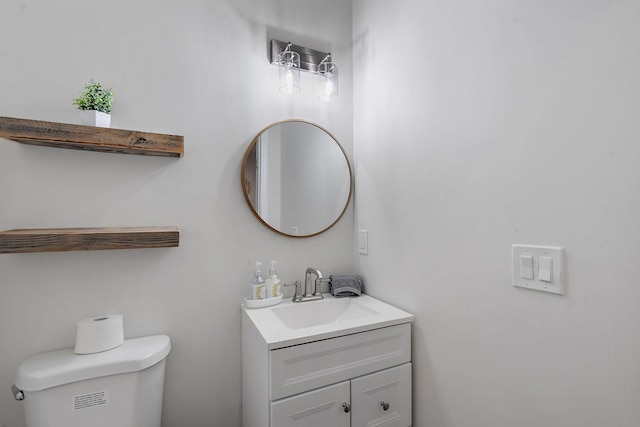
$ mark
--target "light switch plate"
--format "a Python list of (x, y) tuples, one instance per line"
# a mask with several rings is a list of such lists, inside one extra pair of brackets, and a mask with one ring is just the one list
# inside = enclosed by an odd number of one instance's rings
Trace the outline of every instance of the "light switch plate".
[[(564, 274), (564, 249), (561, 247), (550, 247), (530, 245), (524, 245), (514, 244), (512, 247), (512, 277), (513, 285), (517, 287), (541, 291), (560, 295), (564, 295), (565, 291)], [(529, 257), (530, 255), (533, 259), (533, 279), (522, 278), (521, 265), (522, 257)], [(543, 259), (541, 271), (540, 258)]]
[(366, 230), (359, 230), (358, 233), (358, 248), (359, 254), (368, 255), (368, 231)]

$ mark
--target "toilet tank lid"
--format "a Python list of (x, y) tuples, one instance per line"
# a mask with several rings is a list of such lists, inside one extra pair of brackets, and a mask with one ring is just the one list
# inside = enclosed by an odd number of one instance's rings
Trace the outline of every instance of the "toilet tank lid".
[(15, 383), (17, 387), (25, 391), (38, 391), (70, 383), (107, 376), (140, 371), (156, 364), (161, 361), (169, 354), (171, 347), (170, 338), (165, 335), (158, 335), (124, 340), (124, 344), (119, 347), (99, 353), (79, 355), (74, 353), (74, 348), (70, 348), (43, 353), (34, 356), (23, 361), (18, 368)]

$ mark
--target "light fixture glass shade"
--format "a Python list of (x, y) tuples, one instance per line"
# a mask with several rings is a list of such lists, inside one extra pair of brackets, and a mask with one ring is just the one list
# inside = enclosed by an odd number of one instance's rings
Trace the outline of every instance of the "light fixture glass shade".
[(279, 74), (280, 78), (280, 92), (287, 94), (300, 93), (300, 55), (296, 52), (287, 50), (280, 53), (278, 57), (278, 62), (280, 66)]
[(317, 82), (317, 95), (319, 100), (327, 101), (338, 97), (338, 67), (335, 63), (328, 61), (318, 64), (317, 75), (318, 73)]

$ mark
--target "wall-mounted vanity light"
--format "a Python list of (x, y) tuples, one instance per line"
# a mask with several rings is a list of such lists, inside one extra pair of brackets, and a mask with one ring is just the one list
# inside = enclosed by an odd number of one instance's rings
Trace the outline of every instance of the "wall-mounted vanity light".
[(300, 92), (300, 55), (296, 52), (291, 50), (292, 43), (288, 43), (285, 49), (277, 55), (276, 61), (280, 68), (279, 72), (280, 80), (280, 92), (287, 94), (291, 94)]
[(317, 71), (318, 75), (317, 92), (318, 99), (326, 101), (338, 96), (338, 68), (336, 64), (331, 61), (331, 56), (329, 53), (321, 62), (318, 66)]
[(331, 53), (318, 51), (306, 47), (294, 45), (289, 42), (284, 42), (273, 39), (271, 41), (271, 53), (270, 57), (271, 63), (280, 67), (280, 91), (289, 94), (300, 92), (299, 75), (300, 70), (307, 71), (317, 75), (317, 95), (320, 100), (329, 100), (338, 96), (338, 67), (331, 59)]

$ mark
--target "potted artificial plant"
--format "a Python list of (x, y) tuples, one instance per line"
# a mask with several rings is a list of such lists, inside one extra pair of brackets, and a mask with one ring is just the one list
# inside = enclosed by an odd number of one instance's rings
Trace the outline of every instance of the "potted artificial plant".
[(103, 88), (101, 84), (94, 82), (92, 78), (85, 86), (85, 90), (80, 97), (73, 100), (73, 104), (77, 106), (81, 113), (81, 120), (83, 124), (101, 127), (110, 127), (110, 116), (114, 94), (111, 88), (107, 89)]

